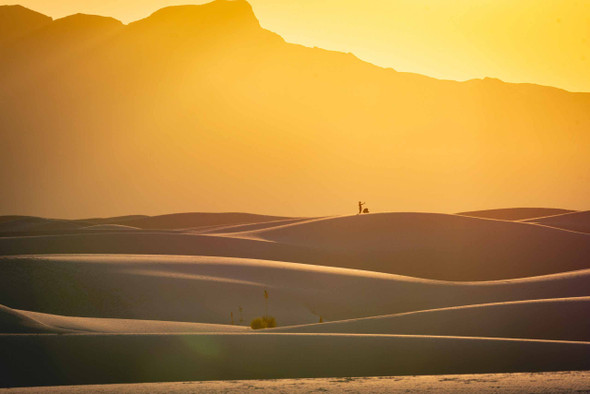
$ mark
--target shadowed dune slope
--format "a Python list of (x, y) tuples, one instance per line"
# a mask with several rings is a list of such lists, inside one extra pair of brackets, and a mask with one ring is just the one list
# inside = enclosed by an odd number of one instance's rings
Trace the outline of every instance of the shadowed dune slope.
[[(41, 328), (45, 327), (46, 331), (57, 332), (67, 331), (72, 332), (121, 333), (176, 333), (229, 332), (241, 332), (248, 331), (249, 327), (244, 326), (181, 322), (128, 319), (88, 318), (56, 315), (27, 311), (14, 310), (12, 311), (22, 317), (23, 321), (17, 322), (11, 326), (1, 327), (0, 333), (10, 333), (27, 332), (28, 322), (36, 322)], [(18, 332), (20, 326), (24, 328)]]
[(15, 220), (7, 220), (3, 222), (0, 222), (0, 232), (3, 233), (40, 232), (55, 232), (77, 230), (89, 225), (89, 223), (83, 223), (85, 222), (57, 219), (51, 219), (35, 217), (15, 217)]
[(59, 332), (51, 327), (29, 316), (24, 312), (12, 309), (0, 304), (0, 334), (5, 333), (40, 333)]
[(263, 289), (269, 291), (269, 313), (276, 318), (279, 326), (315, 323), (321, 318), (331, 321), (471, 304), (537, 299), (590, 296), (590, 270), (572, 272), (532, 278), (472, 283), (434, 281), (366, 271), (271, 261), (198, 256), (96, 255), (17, 256), (0, 258), (0, 303), (15, 309), (61, 315), (74, 316), (230, 324), (232, 312), (235, 323), (245, 325), (264, 313)]
[(462, 336), (546, 339), (580, 341), (590, 341), (590, 297), (568, 298), (473, 305), (422, 311), (352, 320), (331, 322), (304, 326), (271, 329), (272, 332), (324, 333), (396, 334)]
[(126, 215), (122, 216), (103, 218), (96, 218), (80, 219), (76, 221), (79, 221), (94, 224), (124, 224), (128, 221), (147, 218), (150, 216), (144, 215)]
[(145, 229), (179, 229), (195, 227), (219, 225), (231, 225), (257, 223), (285, 219), (284, 217), (261, 215), (244, 213), (179, 213), (150, 217), (146, 217), (133, 220), (125, 221), (125, 225), (133, 226)]
[(525, 207), (523, 208), (510, 208), (496, 209), (462, 212), (458, 213), (458, 215), (473, 217), (492, 219), (509, 220), (522, 220), (542, 217), (546, 216), (564, 214), (576, 211), (571, 210), (551, 208), (541, 208)]
[(252, 334), (139, 335), (0, 335), (0, 347), (10, 358), (0, 358), (0, 386), (28, 386), (172, 381), (360, 376), (537, 371), (582, 370), (590, 368), (590, 342), (578, 342), (519, 340), (450, 337), (320, 334)]
[[(263, 229), (225, 234), (197, 234), (202, 230), (214, 230), (220, 227), (204, 227), (197, 231), (151, 232), (85, 232), (65, 235), (50, 235), (31, 237), (0, 237), (0, 255), (64, 253), (151, 254), (204, 255), (250, 258), (352, 268), (441, 280), (491, 280), (535, 276), (590, 268), (590, 236), (527, 223), (480, 219), (453, 215), (414, 213), (384, 213), (366, 215), (304, 220), (281, 226), (271, 225)], [(128, 226), (138, 226), (137, 222), (126, 222)]]
[(590, 233), (590, 211), (582, 211), (580, 212), (574, 212), (561, 215), (551, 216), (542, 218), (527, 220), (530, 222), (536, 223), (552, 227), (569, 230), (587, 233)]
[(453, 280), (478, 280), (522, 277), (588, 268), (590, 252), (590, 237), (551, 229), (543, 228), (524, 223), (489, 220), (452, 215), (415, 213), (384, 213), (319, 219), (265, 230), (243, 233), (244, 236), (334, 253), (334, 260), (356, 257), (359, 263), (355, 268), (403, 274), (420, 277)]

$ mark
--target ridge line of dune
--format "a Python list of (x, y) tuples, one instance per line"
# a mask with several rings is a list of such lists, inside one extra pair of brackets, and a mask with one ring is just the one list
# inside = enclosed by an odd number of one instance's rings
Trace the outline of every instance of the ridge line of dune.
[(543, 303), (558, 301), (568, 301), (585, 300), (590, 301), (590, 296), (577, 296), (573, 297), (562, 297), (539, 299), (529, 299), (509, 301), (502, 301), (486, 303), (458, 305), (446, 307), (426, 309), (397, 313), (371, 316), (330, 321), (321, 323), (317, 323), (294, 325), (267, 329), (271, 331), (286, 329), (295, 329), (305, 327), (329, 327), (330, 325), (353, 322), (359, 322), (376, 320), (413, 315), (432, 312), (441, 312), (446, 311), (472, 309), (484, 307), (506, 305), (515, 305)]

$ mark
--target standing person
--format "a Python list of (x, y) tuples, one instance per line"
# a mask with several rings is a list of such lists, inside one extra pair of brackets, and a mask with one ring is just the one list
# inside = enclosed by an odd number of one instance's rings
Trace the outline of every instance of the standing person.
[(363, 205), (367, 204), (365, 203), (367, 202), (363, 202), (359, 201), (358, 203), (359, 207), (359, 211), (358, 214), (361, 214), (363, 210)]

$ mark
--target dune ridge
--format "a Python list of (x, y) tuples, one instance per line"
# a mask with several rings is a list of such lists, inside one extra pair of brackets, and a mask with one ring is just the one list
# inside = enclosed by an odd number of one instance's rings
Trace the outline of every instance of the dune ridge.
[(590, 211), (581, 211), (577, 212), (573, 212), (564, 214), (532, 219), (527, 220), (527, 222), (535, 223), (556, 228), (557, 228), (585, 233), (590, 233)]
[(434, 335), (512, 338), (528, 338), (579, 341), (590, 341), (590, 297), (572, 297), (535, 300), (524, 300), (485, 304), (468, 305), (410, 312), (393, 315), (379, 316), (309, 325), (277, 328), (268, 330), (273, 332), (324, 333), (393, 334)]
[(524, 207), (522, 208), (507, 208), (493, 209), (474, 211), (469, 211), (457, 213), (457, 215), (468, 216), (473, 217), (495, 219), (515, 221), (520, 220), (527, 220), (554, 215), (558, 215), (575, 212), (574, 210), (551, 208), (544, 208)]

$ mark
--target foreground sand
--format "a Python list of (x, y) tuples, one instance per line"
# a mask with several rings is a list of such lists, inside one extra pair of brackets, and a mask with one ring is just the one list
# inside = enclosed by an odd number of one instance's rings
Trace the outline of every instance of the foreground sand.
[(21, 386), (66, 385), (207, 380), (266, 379), (313, 377), (384, 376), (398, 375), (578, 370), (590, 370), (590, 342), (438, 336), (342, 334), (321, 334), (220, 333), (210, 334), (67, 334), (0, 335), (0, 349), (11, 356), (0, 358), (0, 387)]
[(475, 393), (552, 393), (590, 392), (590, 372), (580, 371), (569, 371), (565, 372), (476, 374), (466, 375), (440, 375), (380, 377), (294, 379), (190, 382), (101, 385), (54, 387), (34, 388), (0, 389), (0, 392), (12, 394), (28, 394), (41, 392), (48, 393), (80, 394), (85, 393), (184, 393), (241, 393), (249, 391), (260, 393), (308, 393), (313, 392), (380, 393)]

